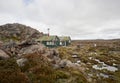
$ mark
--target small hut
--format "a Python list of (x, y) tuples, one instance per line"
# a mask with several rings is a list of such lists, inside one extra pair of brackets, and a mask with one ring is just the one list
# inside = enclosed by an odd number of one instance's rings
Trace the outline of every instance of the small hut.
[(58, 36), (44, 36), (42, 37), (38, 39), (37, 38), (37, 42), (41, 43), (48, 47), (52, 47), (50, 48), (55, 47), (59, 46), (59, 43), (60, 41)]
[(60, 46), (67, 46), (71, 44), (71, 38), (68, 36), (61, 36), (63, 37), (59, 37), (60, 41)]

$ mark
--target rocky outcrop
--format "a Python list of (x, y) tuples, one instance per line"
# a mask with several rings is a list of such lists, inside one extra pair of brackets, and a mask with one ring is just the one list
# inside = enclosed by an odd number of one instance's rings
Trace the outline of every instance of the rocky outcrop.
[(23, 56), (21, 55), (24, 55), (38, 52), (42, 54), (45, 52), (46, 47), (42, 44), (32, 41), (24, 41), (18, 44), (15, 42), (9, 42), (9, 43), (2, 46), (1, 49), (7, 54), (11, 57), (14, 57), (19, 58)]
[(24, 54), (33, 53), (39, 51), (43, 52), (43, 50), (44, 46), (39, 44), (39, 46), (36, 41), (35, 43), (35, 39), (39, 38), (44, 35), (42, 34), (44, 33), (40, 33), (39, 31), (28, 26), (16, 23), (12, 23), (14, 24), (9, 24), (1, 25), (0, 28), (0, 48), (7, 54), (11, 57), (12, 57)]
[(41, 33), (35, 29), (31, 28), (31, 27), (16, 23), (14, 23), (12, 24), (1, 25), (0, 28), (0, 40), (6, 43), (9, 43), (11, 41), (21, 42), (22, 41), (31, 39), (30, 40), (33, 38), (36, 39), (34, 38), (38, 38), (42, 36), (42, 33)]
[(41, 53), (41, 54), (45, 52), (45, 46), (41, 44), (35, 44), (37, 45), (32, 45), (25, 47), (24, 47), (19, 51), (18, 56), (19, 56), (27, 54), (31, 54), (37, 52)]

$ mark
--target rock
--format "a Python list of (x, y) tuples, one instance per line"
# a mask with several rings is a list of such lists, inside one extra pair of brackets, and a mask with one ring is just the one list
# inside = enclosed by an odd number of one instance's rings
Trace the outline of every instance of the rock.
[(77, 69), (79, 66), (80, 68), (80, 64), (78, 63), (74, 63), (74, 66), (73, 67)]
[(31, 45), (27, 47), (24, 47), (20, 50), (19, 55), (20, 56), (25, 54), (29, 54), (37, 52), (44, 53), (45, 49), (45, 46), (41, 44), (37, 44), (39, 45)]
[(59, 62), (59, 67), (62, 68), (67, 67), (71, 68), (78, 69), (80, 68), (80, 64), (76, 63), (72, 63), (70, 60), (64, 59)]
[(61, 68), (67, 67), (66, 66), (67, 63), (65, 61), (61, 61), (59, 65), (60, 67)]
[(4, 44), (2, 43), (4, 42), (0, 41), (0, 47)]
[(7, 55), (4, 51), (0, 49), (0, 59), (6, 59), (11, 57)]
[(66, 66), (69, 67), (74, 67), (74, 63), (73, 63), (69, 60), (68, 59)]
[(118, 70), (120, 70), (120, 64), (117, 65)]
[(55, 56), (54, 55), (53, 59), (57, 65), (59, 63), (61, 59), (59, 57)]
[(76, 55), (72, 55), (72, 58), (78, 58), (78, 56)]
[(15, 42), (11, 41), (12, 42), (9, 42), (3, 45), (1, 48), (3, 50), (10, 56), (16, 55), (16, 48), (17, 44)]
[(80, 64), (80, 62), (82, 61), (78, 60), (77, 63)]
[(57, 64), (54, 64), (53, 67), (55, 69), (57, 69), (61, 67)]
[(74, 65), (70, 60), (64, 59), (60, 61), (59, 65), (61, 68), (68, 67), (73, 67)]
[(53, 59), (55, 57), (59, 57), (59, 54), (57, 50), (53, 49), (50, 49), (46, 51), (46, 56), (51, 59)]
[(19, 65), (17, 66), (21, 66), (20, 67), (25, 65), (25, 62), (27, 62), (27, 59), (23, 58), (16, 60), (16, 63)]

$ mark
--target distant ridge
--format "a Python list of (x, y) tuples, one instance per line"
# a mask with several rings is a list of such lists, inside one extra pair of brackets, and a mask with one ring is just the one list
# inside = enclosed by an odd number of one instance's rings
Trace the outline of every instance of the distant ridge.
[(106, 40), (111, 41), (120, 41), (120, 38), (117, 38), (113, 39), (73, 39), (73, 41), (108, 41)]

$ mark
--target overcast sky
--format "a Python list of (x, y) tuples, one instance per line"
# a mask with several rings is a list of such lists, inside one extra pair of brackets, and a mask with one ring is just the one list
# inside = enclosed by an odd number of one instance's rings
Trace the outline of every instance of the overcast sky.
[(72, 39), (105, 39), (120, 38), (120, 0), (0, 0), (0, 25), (2, 25), (8, 23), (21, 23), (32, 27), (35, 28), (41, 32), (47, 33), (47, 28), (50, 28), (50, 34), (52, 35), (56, 35), (63, 36), (61, 35), (71, 36)]

